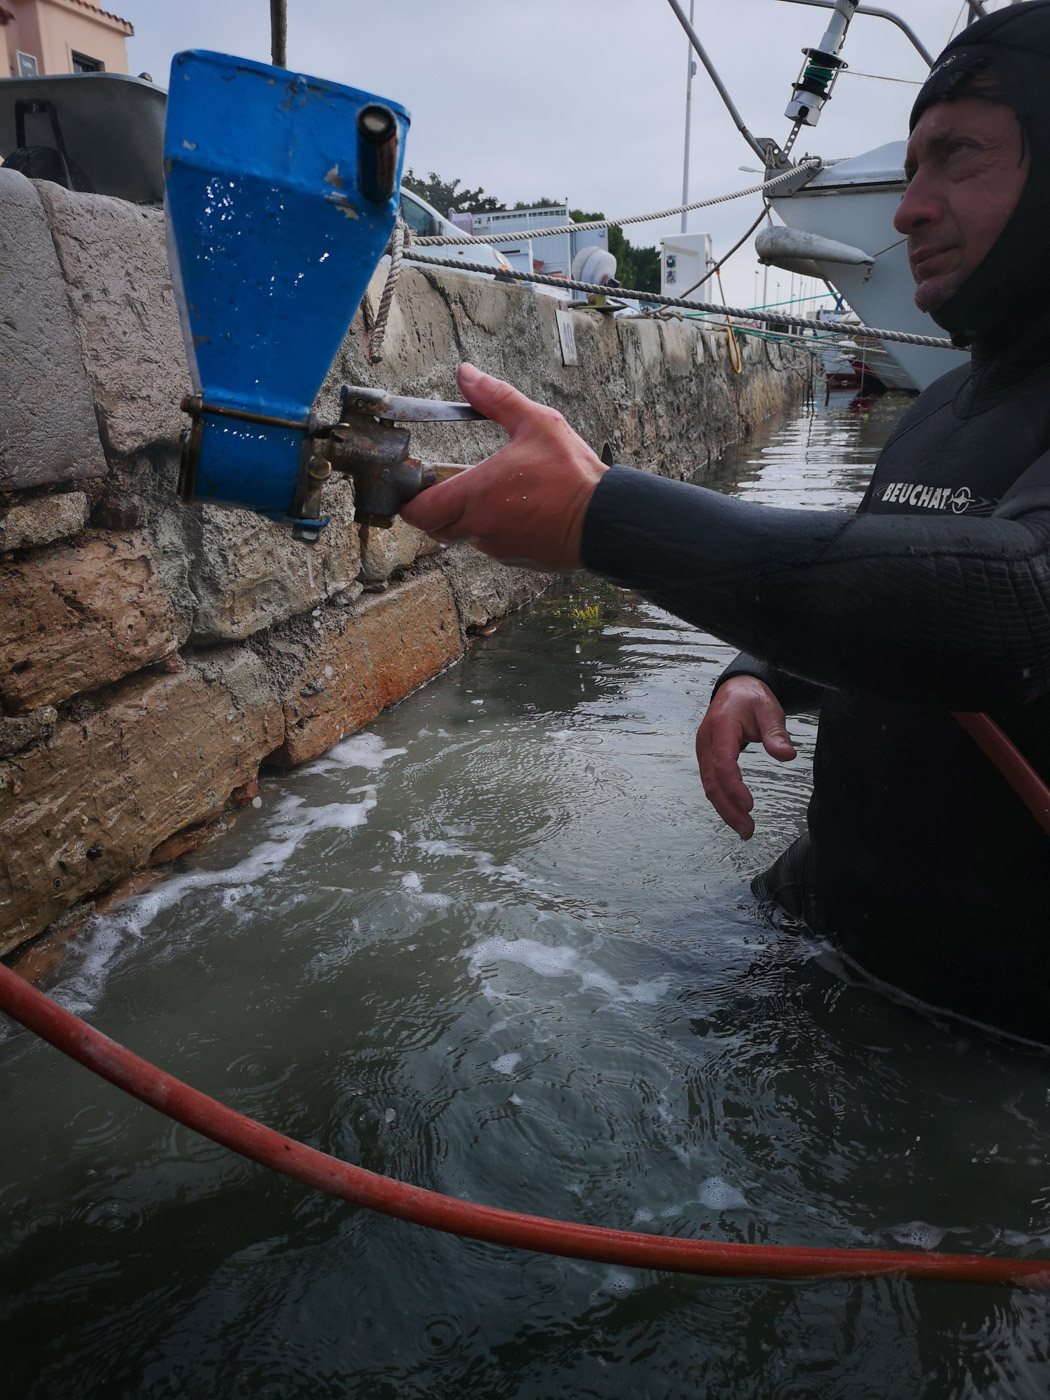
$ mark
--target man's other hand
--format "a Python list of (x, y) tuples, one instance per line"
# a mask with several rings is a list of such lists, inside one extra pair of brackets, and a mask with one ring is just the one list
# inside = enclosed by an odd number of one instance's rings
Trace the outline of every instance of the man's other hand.
[(477, 466), (420, 493), (402, 508), (403, 519), (444, 543), (466, 540), (477, 548), (508, 563), (547, 571), (570, 571), (579, 567), (583, 522), (594, 489), (606, 468), (557, 411), (532, 402), (511, 386), (466, 364), (459, 366), (458, 381), (465, 398), (486, 417), (502, 425), (511, 436), (508, 445)]
[(756, 677), (741, 675), (730, 678), (717, 691), (697, 732), (696, 752), (705, 795), (722, 818), (743, 840), (749, 840), (756, 830), (751, 814), (754, 803), (752, 795), (742, 778), (738, 758), (750, 743), (761, 742), (768, 753), (780, 762), (795, 759), (796, 751), (787, 731), (785, 713), (772, 691)]

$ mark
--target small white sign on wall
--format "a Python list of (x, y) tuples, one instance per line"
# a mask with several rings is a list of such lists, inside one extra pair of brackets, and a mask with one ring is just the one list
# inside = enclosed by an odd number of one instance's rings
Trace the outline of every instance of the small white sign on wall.
[(570, 366), (578, 365), (573, 316), (568, 312), (559, 309), (556, 313), (563, 365)]

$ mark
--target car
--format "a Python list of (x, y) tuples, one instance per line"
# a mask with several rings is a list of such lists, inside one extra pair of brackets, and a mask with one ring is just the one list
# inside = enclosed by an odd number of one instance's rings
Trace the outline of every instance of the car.
[(166, 91), (148, 79), (107, 72), (93, 72), (0, 80), (0, 162), (32, 178), (42, 178), (77, 190), (105, 194), (140, 203), (161, 204), (164, 196), (163, 147)]
[(434, 246), (427, 251), (438, 257), (488, 264), (492, 266), (493, 273), (512, 273), (512, 268), (504, 255), (490, 245), (477, 239), (442, 215), (418, 195), (402, 187), (400, 197), (401, 214), (412, 233), (419, 237), (440, 236), (452, 236), (458, 241), (454, 244)]

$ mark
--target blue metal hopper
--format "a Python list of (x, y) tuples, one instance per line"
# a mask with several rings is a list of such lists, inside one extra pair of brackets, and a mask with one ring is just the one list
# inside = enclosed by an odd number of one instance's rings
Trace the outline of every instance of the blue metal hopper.
[(310, 408), (395, 226), (408, 115), (400, 105), (355, 89), (231, 56), (193, 50), (175, 56), (171, 73), (164, 152), (169, 260), (195, 393), (180, 488), (184, 501), (197, 497), (240, 505), (316, 528), (321, 523), (303, 517), (305, 468), (310, 456)]

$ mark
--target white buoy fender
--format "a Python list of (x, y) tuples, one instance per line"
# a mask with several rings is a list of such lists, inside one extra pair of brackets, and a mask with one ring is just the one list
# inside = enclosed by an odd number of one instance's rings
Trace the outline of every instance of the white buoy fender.
[(828, 274), (821, 264), (844, 264), (873, 267), (875, 257), (859, 248), (809, 232), (782, 226), (763, 228), (756, 237), (755, 250), (760, 262), (805, 275), (824, 277)]
[(616, 257), (598, 245), (589, 245), (580, 249), (572, 261), (571, 274), (572, 279), (604, 286), (615, 276), (617, 266)]

